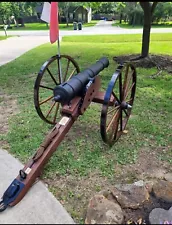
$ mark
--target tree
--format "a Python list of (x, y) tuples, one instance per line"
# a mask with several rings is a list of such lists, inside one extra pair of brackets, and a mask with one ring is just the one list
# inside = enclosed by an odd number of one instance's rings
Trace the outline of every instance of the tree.
[(106, 2), (83, 2), (83, 6), (90, 7), (92, 8), (92, 12), (94, 13), (97, 12), (102, 5), (102, 4)]
[(83, 3), (79, 2), (60, 2), (58, 3), (59, 7), (59, 11), (61, 12), (62, 10), (64, 14), (66, 19), (66, 25), (68, 28), (69, 22), (69, 11), (70, 7), (80, 6), (84, 4), (84, 1)]
[(114, 13), (116, 9), (116, 3), (114, 2), (102, 2), (101, 4), (97, 3), (99, 4), (92, 4), (91, 8), (93, 8), (93, 12), (98, 13), (106, 13), (104, 14)]
[(117, 7), (117, 11), (119, 12), (120, 16), (120, 25), (122, 22), (122, 20), (124, 16), (124, 13), (126, 5), (124, 2), (118, 2)]
[(3, 21), (4, 22), (8, 20), (11, 15), (12, 11), (12, 3), (10, 2), (0, 2), (0, 14)]
[(152, 22), (156, 22), (156, 23), (160, 21), (164, 21), (164, 22), (171, 17), (172, 17), (172, 2), (159, 2), (156, 8), (152, 17)]
[(142, 42), (142, 46), (141, 57), (143, 58), (148, 56), (149, 52), (150, 36), (151, 24), (152, 20), (152, 16), (156, 6), (159, 3), (157, 2), (152, 2), (154, 3), (146, 2), (140, 2), (140, 4), (143, 10), (144, 14), (144, 20), (143, 29)]

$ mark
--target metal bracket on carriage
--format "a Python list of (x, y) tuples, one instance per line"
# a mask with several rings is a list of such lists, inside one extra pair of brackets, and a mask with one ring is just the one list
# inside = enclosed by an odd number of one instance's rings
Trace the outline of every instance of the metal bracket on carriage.
[(98, 76), (96, 76), (95, 79), (91, 79), (90, 82), (89, 81), (86, 87), (86, 92), (80, 109), (80, 114), (82, 115), (91, 103), (94, 98), (98, 92), (99, 89), (101, 85), (100, 77)]

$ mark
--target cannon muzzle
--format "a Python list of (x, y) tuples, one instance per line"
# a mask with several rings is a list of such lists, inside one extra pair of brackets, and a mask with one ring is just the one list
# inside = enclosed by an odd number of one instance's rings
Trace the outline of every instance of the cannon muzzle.
[(82, 96), (85, 90), (85, 87), (91, 78), (93, 78), (98, 75), (98, 73), (104, 69), (105, 68), (109, 66), (109, 60), (105, 57), (103, 57), (94, 64), (82, 72), (74, 76), (69, 80), (59, 85), (54, 88), (54, 101), (59, 102), (64, 104), (70, 102), (74, 97), (78, 96)]

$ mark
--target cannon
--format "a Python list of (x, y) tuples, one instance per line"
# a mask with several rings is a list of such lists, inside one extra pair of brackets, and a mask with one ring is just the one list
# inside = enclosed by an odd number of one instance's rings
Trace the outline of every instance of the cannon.
[(95, 76), (101, 71), (105, 68), (109, 66), (109, 62), (107, 58), (105, 58), (105, 57), (101, 59), (87, 69), (73, 77), (68, 81), (61, 84), (54, 88), (54, 100), (57, 102), (65, 103), (69, 103), (75, 96), (79, 96), (84, 97), (84, 89), (89, 82), (89, 81), (93, 81)]
[(119, 138), (123, 134), (132, 110), (136, 88), (136, 68), (129, 62), (120, 63), (113, 74), (105, 92), (99, 90), (101, 86), (100, 72), (109, 66), (109, 62), (108, 58), (104, 57), (97, 61), (97, 62), (81, 72), (77, 63), (72, 57), (65, 55), (55, 55), (45, 62), (41, 68), (36, 79), (34, 87), (34, 104), (37, 112), (41, 119), (54, 126), (45, 138), (31, 159), (25, 164), (23, 169), (20, 170), (18, 175), (12, 182), (4, 193), (0, 202), (0, 212), (4, 211), (7, 207), (16, 205), (25, 195), (29, 189), (40, 175), (44, 167), (74, 123), (79, 116), (83, 115), (85, 111), (92, 102), (102, 104), (102, 109), (100, 117), (100, 133), (103, 141), (111, 147)]

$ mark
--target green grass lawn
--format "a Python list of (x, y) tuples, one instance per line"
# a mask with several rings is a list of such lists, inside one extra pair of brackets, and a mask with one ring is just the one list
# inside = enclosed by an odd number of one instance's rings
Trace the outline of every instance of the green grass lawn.
[[(127, 125), (128, 133), (120, 138), (118, 142), (111, 148), (105, 145), (101, 139), (99, 130), (101, 106), (97, 104), (92, 104), (85, 113), (85, 114), (78, 119), (49, 162), (46, 166), (43, 175), (44, 181), (50, 182), (49, 188), (60, 201), (62, 201), (65, 207), (77, 222), (83, 222), (84, 214), (90, 198), (89, 190), (91, 188), (94, 194), (101, 189), (99, 182), (104, 177), (114, 184), (118, 179), (124, 181), (124, 176), (118, 174), (117, 169), (118, 165), (136, 165), (141, 149), (145, 149), (146, 154), (155, 153), (157, 160), (169, 163), (169, 169), (172, 162), (172, 147), (171, 130), (172, 106), (170, 103), (172, 99), (172, 76), (164, 71), (154, 80), (150, 76), (157, 73), (157, 69), (153, 68), (149, 69), (137, 68), (137, 83), (136, 96), (132, 112), (132, 116)], [(33, 155), (47, 133), (52, 127), (41, 120), (35, 110), (33, 100), (33, 90), (34, 84), (37, 74), (43, 63), (53, 55), (57, 54), (57, 49), (56, 45), (45, 44), (26, 53), (12, 62), (0, 67), (0, 85), (1, 91), (17, 100), (18, 106), (20, 112), (9, 119), (9, 131), (7, 135), (0, 135), (0, 140), (8, 141), (10, 146), (9, 152), (17, 157), (24, 163)], [(67, 54), (73, 57), (78, 63), (82, 70), (94, 63), (98, 59), (104, 56), (108, 57), (110, 61), (109, 67), (101, 72), (102, 88), (105, 91), (112, 75), (117, 67), (117, 64), (111, 59), (115, 56), (129, 54), (137, 54), (141, 52), (141, 35), (129, 34), (131, 35), (111, 35), (64, 37), (61, 46), (61, 54)], [(171, 46), (172, 37), (171, 34), (151, 34), (150, 53), (172, 55)], [(82, 182), (80, 195), (75, 185), (67, 183), (69, 176), (73, 182), (83, 179), (86, 180), (95, 177), (97, 173), (96, 181), (95, 179), (86, 190)], [(133, 182), (137, 180), (137, 176), (133, 170), (133, 175), (128, 172), (127, 181)], [(157, 151), (157, 149), (162, 149), (162, 151)], [(103, 184), (108, 186), (108, 183)], [(65, 184), (63, 188), (60, 187)]]
[[(120, 25), (119, 21), (116, 20), (112, 25), (113, 26), (118, 26), (122, 28), (129, 29), (139, 29), (144, 27), (141, 25), (137, 25), (133, 26), (128, 24), (129, 23), (125, 23), (123, 20), (121, 24)], [(172, 21), (168, 22), (160, 23), (160, 22), (158, 23), (153, 23), (151, 27), (152, 28), (172, 28)]]
[(3, 40), (4, 40), (8, 38), (13, 37), (11, 36), (0, 36), (0, 41)]
[[(20, 30), (47, 30), (50, 28), (48, 27), (47, 27), (46, 23), (25, 23), (25, 27), (21, 27), (17, 28), (13, 26), (15, 25), (12, 25), (12, 29), (7, 29), (7, 31), (10, 30), (14, 31), (15, 29), (15, 31)], [(66, 24), (59, 24), (59, 29), (62, 30), (73, 30), (73, 23), (69, 23), (69, 25), (67, 28)], [(84, 22), (83, 27), (88, 27), (96, 25), (96, 23), (99, 21), (93, 20), (89, 23), (85, 23)]]

